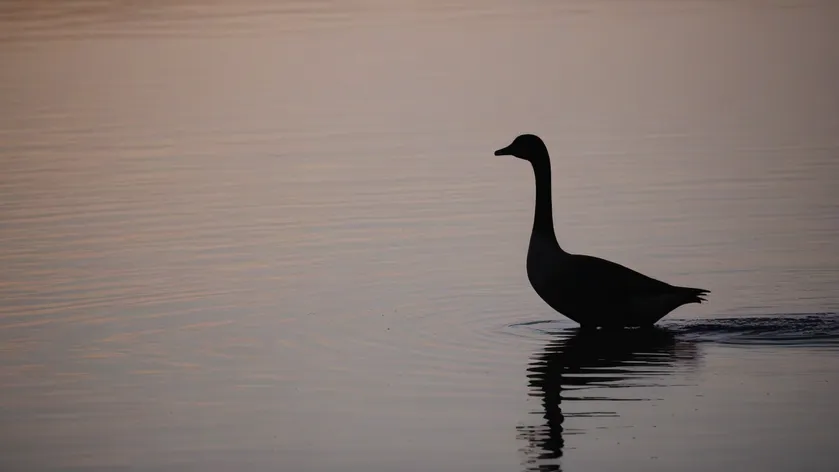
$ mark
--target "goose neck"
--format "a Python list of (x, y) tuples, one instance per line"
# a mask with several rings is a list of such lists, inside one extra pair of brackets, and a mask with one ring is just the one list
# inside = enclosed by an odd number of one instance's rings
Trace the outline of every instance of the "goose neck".
[(535, 209), (532, 229), (534, 234), (538, 234), (549, 237), (555, 241), (556, 239), (554, 228), (552, 212), (551, 177), (550, 161), (547, 158), (542, 160), (532, 162), (536, 184)]

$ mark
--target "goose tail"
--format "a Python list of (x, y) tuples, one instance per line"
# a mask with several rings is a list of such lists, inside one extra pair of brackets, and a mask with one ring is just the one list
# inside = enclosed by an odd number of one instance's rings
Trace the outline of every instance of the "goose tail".
[(685, 298), (685, 303), (702, 303), (707, 301), (707, 296), (710, 292), (709, 290), (697, 288), (685, 287), (679, 287)]

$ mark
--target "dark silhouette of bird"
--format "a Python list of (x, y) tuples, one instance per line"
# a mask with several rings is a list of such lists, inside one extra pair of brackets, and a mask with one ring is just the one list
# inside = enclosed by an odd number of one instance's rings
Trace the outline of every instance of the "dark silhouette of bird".
[(532, 286), (540, 297), (555, 310), (586, 328), (617, 328), (650, 326), (680, 306), (691, 303), (702, 303), (709, 291), (704, 289), (675, 286), (647, 276), (619, 264), (593, 256), (568, 253), (558, 244), (553, 223), (551, 187), (551, 169), (548, 151), (543, 141), (537, 136), (530, 134), (519, 135), (509, 146), (495, 151), (495, 155), (511, 155), (530, 162), (534, 171), (536, 187), (534, 218), (527, 256), (527, 275)]

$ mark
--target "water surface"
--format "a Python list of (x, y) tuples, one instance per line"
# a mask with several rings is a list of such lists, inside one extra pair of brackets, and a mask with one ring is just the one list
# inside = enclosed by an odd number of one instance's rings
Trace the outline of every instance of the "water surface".
[[(70, 1), (54, 2), (5, 1), (0, 8), (0, 298), (0, 469), (12, 471), (123, 470), (455, 471), (564, 470), (836, 470), (839, 295), (839, 200), (835, 191), (839, 170), (839, 54), (835, 48), (838, 7), (829, 1), (462, 1), (422, 3), (185, 0), (162, 2)], [(591, 339), (557, 317), (530, 289), (523, 269), (534, 193), (527, 164), (491, 153), (525, 131), (543, 136), (553, 154), (557, 234), (566, 249), (612, 259), (670, 283), (711, 289), (710, 303), (685, 307), (661, 321), (661, 331)]]

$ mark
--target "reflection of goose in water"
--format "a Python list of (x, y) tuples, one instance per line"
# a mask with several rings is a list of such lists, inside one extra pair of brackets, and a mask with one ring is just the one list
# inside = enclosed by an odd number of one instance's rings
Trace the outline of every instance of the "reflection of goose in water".
[[(561, 470), (558, 460), (563, 454), (564, 438), (562, 402), (575, 402), (620, 400), (612, 395), (593, 395), (581, 392), (597, 388), (627, 388), (638, 387), (631, 381), (640, 377), (662, 376), (668, 374), (668, 369), (649, 369), (649, 367), (673, 367), (679, 362), (689, 362), (696, 357), (694, 345), (689, 342), (679, 341), (666, 330), (654, 328), (621, 332), (574, 330), (571, 336), (553, 340), (532, 357), (528, 371), (530, 394), (541, 398), (541, 414), (546, 422), (536, 427), (519, 426), (519, 437), (529, 442), (525, 449), (527, 470)], [(601, 416), (595, 412), (574, 414), (578, 417)]]

